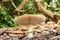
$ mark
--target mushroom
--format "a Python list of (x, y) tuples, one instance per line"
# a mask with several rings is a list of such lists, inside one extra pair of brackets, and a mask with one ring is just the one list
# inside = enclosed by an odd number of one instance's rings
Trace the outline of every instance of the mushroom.
[(28, 38), (34, 37), (33, 36), (32, 32), (35, 26), (32, 25), (37, 25), (43, 23), (41, 22), (45, 22), (46, 18), (44, 15), (39, 15), (31, 14), (27, 14), (25, 15), (19, 16), (14, 19), (15, 22), (19, 25), (28, 25), (29, 30), (28, 31)]
[(20, 16), (16, 17), (15, 17), (14, 21), (19, 25), (25, 25), (30, 24), (34, 25), (41, 24), (43, 22), (45, 22), (46, 18), (44, 15), (37, 15), (33, 14), (35, 15), (31, 14), (27, 14), (25, 15)]

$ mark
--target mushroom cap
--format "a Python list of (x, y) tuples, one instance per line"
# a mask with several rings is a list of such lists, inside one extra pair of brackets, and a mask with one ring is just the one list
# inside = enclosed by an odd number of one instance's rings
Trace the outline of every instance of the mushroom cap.
[(33, 24), (31, 25), (42, 24), (40, 23), (45, 22), (46, 18), (44, 15), (40, 15), (30, 14), (26, 14), (28, 15), (24, 15), (16, 17), (15, 16), (14, 22), (15, 22), (19, 25), (24, 25)]

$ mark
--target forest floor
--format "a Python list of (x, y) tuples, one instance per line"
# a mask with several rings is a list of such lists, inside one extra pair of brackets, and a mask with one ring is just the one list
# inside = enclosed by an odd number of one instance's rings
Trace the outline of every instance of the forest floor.
[[(47, 22), (47, 23), (39, 25), (36, 26), (38, 27), (36, 27), (34, 32), (33, 30), (33, 37), (32, 38), (28, 38), (27, 34), (28, 36), (28, 31), (27, 33), (28, 29), (26, 26), (23, 26), (19, 27), (21, 26), (16, 27), (6, 28), (0, 28), (0, 40), (60, 40), (60, 25), (58, 24), (56, 24), (52, 22)], [(44, 26), (44, 27), (43, 28), (43, 26)]]

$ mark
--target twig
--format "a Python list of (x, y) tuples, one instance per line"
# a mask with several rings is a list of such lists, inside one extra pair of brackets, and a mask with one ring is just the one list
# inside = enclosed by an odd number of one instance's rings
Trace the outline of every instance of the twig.
[(43, 12), (41, 13), (45, 15), (45, 16), (49, 16), (51, 18), (55, 17), (54, 16), (54, 14), (46, 9), (42, 7), (42, 6), (39, 1), (37, 1), (35, 0), (36, 5), (35, 5), (39, 12)]
[[(46, 9), (40, 4), (39, 0), (37, 0), (39, 1), (35, 0), (35, 4), (37, 5), (35, 5), (39, 12), (43, 12), (41, 13), (44, 14), (46, 16), (50, 17), (52, 20), (53, 21), (56, 23), (58, 22), (59, 19), (60, 21), (60, 14), (57, 13), (57, 15), (54, 13)], [(40, 1), (41, 1), (42, 0), (40, 0)]]
[(14, 8), (17, 8), (13, 1), (11, 1), (11, 5), (12, 4)]
[(12, 4), (15, 9), (16, 7), (16, 6), (13, 1), (14, 0), (3, 0), (0, 2), (11, 2), (11, 4)]
[(1, 7), (1, 2), (0, 4), (0, 9)]
[(17, 31), (5, 31), (6, 33), (17, 34), (22, 34), (27, 33), (27, 31), (23, 32), (25, 31), (15, 30)]
[(17, 12), (20, 12), (24, 6), (28, 1), (29, 0), (24, 0), (20, 3), (22, 4), (18, 4), (20, 5), (13, 11), (14, 14), (17, 10)]

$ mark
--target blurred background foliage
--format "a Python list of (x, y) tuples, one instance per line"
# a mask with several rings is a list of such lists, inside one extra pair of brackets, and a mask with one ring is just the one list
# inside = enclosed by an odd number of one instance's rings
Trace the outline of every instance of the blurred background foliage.
[[(18, 25), (15, 23), (14, 22), (13, 20), (15, 16), (13, 15), (11, 15), (14, 10), (15, 9), (11, 3), (11, 1), (10, 0), (7, 2), (1, 2), (2, 0), (0, 2), (0, 7), (1, 5), (0, 10), (0, 28), (5, 27), (12, 27)], [(43, 0), (39, 3), (41, 3), (43, 7), (50, 11), (55, 12), (56, 12), (60, 13), (60, 0)], [(30, 8), (32, 9), (26, 12), (21, 12), (17, 14), (20, 15), (27, 13), (32, 14), (39, 14), (41, 12), (37, 12), (39, 11), (34, 7), (34, 0), (29, 0), (29, 2), (27, 2), (23, 9), (24, 10), (26, 10)], [(13, 0), (14, 4), (18, 7), (18, 5), (24, 0)], [(31, 8), (32, 7), (34, 8)]]

